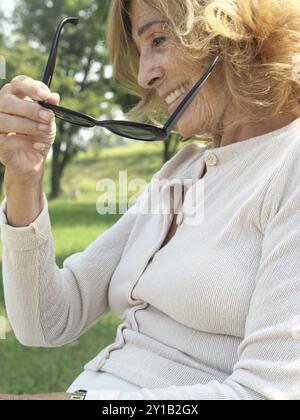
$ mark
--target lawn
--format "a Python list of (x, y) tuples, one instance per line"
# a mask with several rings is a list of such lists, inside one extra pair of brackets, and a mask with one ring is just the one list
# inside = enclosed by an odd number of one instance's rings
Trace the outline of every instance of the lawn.
[[(110, 215), (100, 216), (96, 210), (96, 201), (100, 194), (96, 189), (97, 182), (105, 178), (118, 179), (119, 171), (128, 171), (128, 179), (141, 178), (148, 182), (156, 171), (162, 166), (162, 144), (139, 144), (132, 142), (125, 148), (106, 149), (100, 152), (99, 157), (92, 154), (82, 154), (67, 168), (63, 180), (63, 193), (61, 198), (50, 202), (49, 207), (57, 259), (57, 264), (61, 267), (64, 260), (69, 256), (84, 249), (119, 219), (119, 215)], [(7, 322), (7, 332), (5, 340), (0, 340), (0, 393), (40, 393), (64, 391), (82, 370), (83, 365), (114, 340), (117, 327), (120, 322), (113, 314), (109, 314), (77, 341), (61, 349), (52, 349), (26, 348), (19, 344)], [(0, 286), (0, 315), (6, 318), (4, 303), (2, 283), (1, 277)], [(49, 171), (47, 171), (45, 182), (45, 191), (49, 193)]]

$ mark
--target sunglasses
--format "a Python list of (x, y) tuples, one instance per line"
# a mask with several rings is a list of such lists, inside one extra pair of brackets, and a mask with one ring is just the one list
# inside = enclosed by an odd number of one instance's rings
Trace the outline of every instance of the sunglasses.
[[(168, 140), (170, 133), (208, 79), (219, 62), (219, 57), (218, 55), (207, 70), (183, 100), (176, 110), (163, 127), (161, 128), (151, 125), (132, 122), (128, 121), (106, 120), (101, 121), (92, 117), (76, 111), (59, 106), (54, 105), (44, 101), (39, 101), (39, 104), (48, 109), (52, 110), (57, 118), (66, 122), (79, 126), (89, 128), (97, 126), (102, 127), (119, 136), (135, 140), (151, 142), (158, 141), (164, 141)], [(80, 22), (78, 18), (69, 17), (61, 21), (57, 29), (52, 45), (47, 64), (43, 79), (43, 83), (50, 88), (55, 68), (58, 46), (62, 30), (67, 23), (76, 25)]]

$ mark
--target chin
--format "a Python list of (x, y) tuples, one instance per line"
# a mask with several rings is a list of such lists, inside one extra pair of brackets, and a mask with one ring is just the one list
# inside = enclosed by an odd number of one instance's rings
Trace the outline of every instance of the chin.
[(179, 133), (180, 133), (182, 137), (187, 138), (192, 137), (198, 133), (199, 133), (199, 128), (198, 130), (192, 127), (191, 121), (189, 125), (187, 122), (179, 122), (177, 125), (177, 129)]

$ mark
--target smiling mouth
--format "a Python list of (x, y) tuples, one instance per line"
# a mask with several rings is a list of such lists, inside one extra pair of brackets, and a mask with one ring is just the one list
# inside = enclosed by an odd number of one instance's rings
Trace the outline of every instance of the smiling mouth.
[(186, 94), (188, 90), (187, 83), (186, 81), (185, 83), (172, 92), (165, 100), (166, 100), (167, 105), (171, 106), (174, 103), (178, 100), (181, 96)]

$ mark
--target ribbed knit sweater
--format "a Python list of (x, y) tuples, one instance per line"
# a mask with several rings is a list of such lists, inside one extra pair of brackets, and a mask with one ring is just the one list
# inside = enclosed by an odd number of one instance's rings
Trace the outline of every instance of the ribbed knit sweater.
[[(0, 215), (3, 246), (3, 273), (7, 313), (17, 337), (23, 345), (49, 347), (62, 346), (76, 339), (110, 310), (122, 321), (113, 344), (104, 349), (85, 369), (110, 373), (142, 387), (141, 390), (129, 392), (111, 391), (99, 393), (99, 399), (167, 399), (211, 400), (300, 399), (300, 118), (288, 126), (270, 133), (224, 147), (216, 148), (189, 144), (161, 168), (133, 207), (114, 225), (85, 250), (67, 258), (61, 269), (57, 266), (46, 197), (43, 210), (35, 222), (23, 229), (8, 226), (6, 216), (6, 200), (2, 203)], [(178, 213), (178, 229), (170, 241), (162, 247), (174, 216), (162, 211), (155, 214), (144, 214), (145, 205), (151, 196), (165, 205), (172, 189), (174, 205), (172, 213)], [(184, 180), (190, 180), (183, 207), (179, 206), (182, 188), (172, 188)], [(194, 213), (187, 211), (192, 195), (198, 204)], [(157, 190), (157, 182), (163, 179), (169, 182)], [(206, 164), (208, 173), (200, 180)]]

